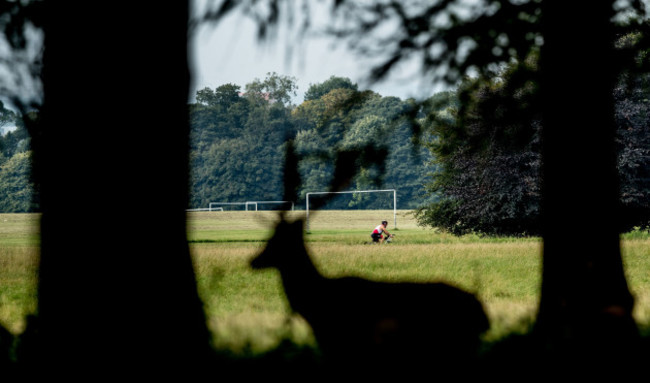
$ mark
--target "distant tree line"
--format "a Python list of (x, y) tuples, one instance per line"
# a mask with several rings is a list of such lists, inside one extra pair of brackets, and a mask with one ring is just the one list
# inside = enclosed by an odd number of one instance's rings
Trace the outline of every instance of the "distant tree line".
[[(283, 167), (286, 140), (292, 138), (302, 159), (300, 171), (304, 181), (299, 192), (301, 199), (294, 202), (301, 208), (307, 192), (326, 191), (333, 176), (333, 162), (337, 150), (354, 150), (358, 147), (376, 142), (385, 143), (386, 151), (376, 153), (386, 158), (381, 169), (374, 165), (359, 169), (360, 173), (349, 186), (350, 190), (388, 188), (397, 190), (398, 208), (413, 209), (421, 204), (424, 193), (424, 185), (431, 161), (429, 151), (413, 144), (410, 123), (404, 116), (412, 107), (412, 102), (394, 97), (384, 97), (371, 91), (361, 91), (350, 79), (333, 76), (322, 83), (314, 84), (305, 92), (304, 101), (298, 105), (291, 103), (297, 88), (296, 79), (273, 73), (263, 80), (255, 79), (243, 88), (234, 84), (225, 84), (214, 89), (204, 88), (196, 93), (196, 102), (189, 105), (190, 133), (190, 208), (207, 207), (210, 202), (274, 201), (282, 197)], [(2, 106), (2, 117), (7, 124), (17, 128), (0, 136), (0, 212), (39, 212), (39, 202), (31, 180), (30, 136), (24, 126), (23, 118)], [(392, 194), (373, 194), (343, 195), (327, 204), (328, 208), (391, 208), (393, 203)], [(264, 208), (273, 208), (281, 205), (269, 205)]]
[[(420, 225), (442, 228), (457, 235), (472, 232), (493, 235), (538, 235), (540, 231), (540, 138), (541, 122), (539, 114), (524, 112), (536, 101), (534, 88), (513, 88), (510, 78), (535, 67), (530, 62), (506, 68), (497, 77), (466, 79), (457, 90), (437, 93), (424, 103), (425, 109), (417, 111), (413, 120), (414, 102), (360, 90), (350, 79), (332, 76), (324, 82), (311, 85), (299, 105), (291, 103), (297, 88), (294, 78), (271, 73), (263, 80), (255, 79), (243, 88), (234, 84), (224, 84), (214, 89), (204, 88), (196, 93), (196, 102), (190, 105), (190, 208), (207, 207), (210, 202), (274, 201), (282, 196), (283, 159), (286, 140), (291, 137), (301, 158), (300, 169), (302, 181), (296, 206), (303, 207), (306, 192), (327, 191), (332, 179), (336, 150), (356, 150), (368, 144), (383, 144), (387, 151), (376, 153), (386, 158), (382, 166), (372, 163), (362, 168), (349, 186), (349, 190), (397, 189), (398, 208), (417, 209)], [(647, 96), (650, 77), (623, 78), (615, 89), (618, 161), (621, 188), (620, 201), (622, 210), (621, 231), (637, 228), (647, 229), (650, 224), (650, 106)], [(39, 200), (31, 179), (30, 137), (21, 116), (1, 105), (0, 125), (17, 127), (0, 135), (0, 212), (30, 212), (39, 210)], [(346, 194), (329, 202), (328, 208), (388, 208), (392, 206), (392, 194)], [(413, 121), (418, 122), (425, 145), (414, 143)]]
[[(286, 140), (291, 139), (300, 158), (301, 184), (298, 191), (299, 201), (292, 201), (302, 206), (306, 193), (328, 190), (333, 177), (335, 154), (341, 151), (354, 151), (371, 146), (384, 149), (374, 151), (375, 156), (383, 156), (383, 165), (379, 166), (370, 161), (349, 164), (360, 171), (348, 186), (350, 190), (397, 189), (398, 208), (415, 208), (423, 202), (425, 177), (430, 170), (431, 155), (427, 150), (413, 144), (411, 121), (407, 117), (415, 106), (412, 100), (404, 100), (394, 97), (385, 97), (370, 91), (361, 91), (350, 79), (333, 76), (321, 83), (312, 84), (306, 92), (302, 103), (294, 105), (291, 101), (296, 89), (295, 79), (270, 72), (264, 80), (256, 79), (243, 88), (234, 84), (225, 84), (213, 89), (205, 88), (197, 92), (196, 101), (190, 108), (191, 144), (191, 170), (190, 205), (194, 208), (207, 207), (210, 202), (274, 201), (280, 199), (283, 194), (283, 167)], [(389, 208), (393, 206), (392, 194), (346, 194), (327, 203), (327, 208)]]

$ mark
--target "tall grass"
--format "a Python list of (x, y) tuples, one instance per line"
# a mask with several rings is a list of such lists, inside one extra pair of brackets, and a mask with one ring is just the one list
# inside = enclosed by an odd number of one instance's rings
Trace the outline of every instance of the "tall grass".
[(0, 324), (12, 333), (21, 333), (25, 327), (25, 317), (35, 312), (37, 303), (36, 299), (37, 277), (39, 251), (38, 214), (0, 214)]
[[(539, 295), (540, 241), (536, 238), (486, 238), (475, 235), (457, 237), (439, 231), (419, 228), (409, 211), (398, 211), (397, 229), (393, 228), (392, 211), (320, 211), (310, 217), (310, 233), (305, 236), (308, 248), (321, 272), (328, 277), (351, 275), (383, 281), (444, 281), (477, 294), (482, 301), (493, 325), (487, 337), (496, 338), (534, 317)], [(285, 337), (290, 336), (294, 342), (308, 344), (313, 340), (305, 323), (291, 314), (283, 293), (279, 276), (275, 271), (252, 271), (247, 264), (264, 245), (264, 240), (271, 235), (276, 214), (265, 212), (221, 213), (196, 213), (188, 220), (192, 254), (196, 262), (199, 285), (217, 344), (225, 348), (249, 351), (257, 351), (278, 343)], [(389, 231), (396, 234), (395, 242), (381, 246), (370, 244), (370, 231), (383, 219), (389, 220)], [(303, 212), (293, 212), (294, 218), (304, 218)]]
[[(476, 243), (423, 245), (419, 244), (362, 245), (338, 244), (327, 242), (309, 242), (308, 247), (318, 268), (328, 277), (354, 275), (370, 279), (394, 282), (409, 281), (443, 281), (476, 293), (483, 302), (493, 325), (489, 337), (495, 338), (511, 330), (523, 320), (530, 320), (537, 304), (539, 269), (538, 242), (532, 241), (504, 247), (500, 244), (480, 244)], [(287, 335), (296, 336), (293, 342), (309, 344), (313, 340), (301, 318), (292, 318), (277, 271), (252, 271), (247, 263), (263, 245), (245, 247), (235, 244), (221, 244), (194, 244), (191, 248), (195, 258), (200, 291), (206, 303), (206, 308), (217, 344), (233, 349), (257, 351), (278, 343)]]
[[(523, 330), (534, 318), (539, 299), (541, 268), (541, 242), (539, 238), (489, 238), (473, 235), (457, 237), (434, 230), (418, 227), (409, 211), (398, 211), (397, 230), (393, 229), (392, 211), (321, 211), (310, 216), (310, 233), (305, 236), (308, 248), (321, 272), (330, 277), (353, 275), (384, 281), (444, 281), (475, 293), (483, 303), (492, 325), (485, 339), (497, 339), (510, 332)], [(284, 340), (308, 347), (315, 345), (309, 326), (299, 317), (292, 314), (283, 292), (278, 273), (272, 270), (253, 271), (248, 263), (263, 247), (270, 236), (277, 214), (269, 212), (213, 212), (209, 213), (189, 213), (188, 218), (188, 238), (195, 269), (199, 294), (203, 300), (207, 320), (217, 348), (238, 354), (254, 354), (273, 349)], [(0, 324), (16, 334), (24, 329), (25, 317), (36, 309), (36, 294), (38, 259), (38, 215), (0, 215)], [(650, 323), (650, 235), (638, 230), (622, 237), (623, 258), (630, 288), (637, 298), (635, 315), (640, 325)], [(383, 245), (369, 244), (371, 229), (383, 219), (389, 220), (389, 231), (396, 234), (395, 242)], [(295, 218), (304, 217), (304, 212), (289, 213)]]

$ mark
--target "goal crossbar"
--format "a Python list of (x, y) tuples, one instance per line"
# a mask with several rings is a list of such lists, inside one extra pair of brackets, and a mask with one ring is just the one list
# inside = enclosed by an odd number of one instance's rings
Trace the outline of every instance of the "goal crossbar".
[(246, 210), (248, 210), (248, 205), (254, 205), (255, 207), (255, 211), (257, 211), (258, 203), (259, 205), (270, 204), (291, 204), (291, 209), (293, 212), (294, 208), (294, 202), (292, 201), (248, 201), (244, 203), (246, 204)]
[[(233, 205), (246, 205), (246, 203), (242, 202), (212, 202), (210, 203), (209, 204), (208, 211), (213, 211), (213, 206)], [(220, 211), (223, 211), (223, 207), (222, 210)]]
[[(257, 211), (258, 209), (258, 204), (287, 204), (291, 203), (291, 210), (294, 210), (294, 201), (248, 201), (246, 202), (213, 202), (209, 203), (208, 211), (212, 211), (215, 209), (219, 209), (219, 207), (215, 208), (212, 206), (235, 205), (241, 205), (245, 206), (245, 210), (249, 212), (249, 206), (254, 206), (254, 210)], [(223, 211), (223, 208), (220, 209)]]
[(362, 193), (385, 192), (393, 192), (393, 202), (394, 224), (394, 228), (397, 229), (396, 210), (396, 202), (397, 204), (396, 195), (396, 189), (385, 189), (383, 190), (361, 190), (353, 191), (331, 192), (312, 192), (306, 193), (306, 228), (308, 233), (310, 231), (309, 214), (309, 199), (310, 195), (336, 194), (353, 194)]

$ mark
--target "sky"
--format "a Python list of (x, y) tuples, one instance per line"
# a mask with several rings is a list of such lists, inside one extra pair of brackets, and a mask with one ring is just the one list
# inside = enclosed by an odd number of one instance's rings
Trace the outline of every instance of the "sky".
[[(297, 96), (293, 100), (297, 104), (303, 101), (304, 94), (311, 84), (322, 83), (331, 76), (346, 77), (359, 85), (359, 90), (371, 89), (383, 96), (393, 96), (405, 99), (410, 97), (423, 98), (433, 94), (432, 88), (410, 78), (416, 71), (416, 65), (405, 65), (382, 83), (370, 84), (365, 79), (369, 72), (370, 64), (369, 59), (355, 55), (345, 45), (330, 38), (318, 37), (310, 37), (304, 38), (300, 49), (296, 49), (295, 40), (287, 41), (287, 33), (279, 31), (277, 37), (266, 43), (259, 43), (256, 37), (256, 24), (251, 19), (239, 14), (232, 14), (216, 25), (204, 26), (190, 38), (190, 65), (193, 81), (191, 97), (195, 95), (197, 90), (207, 87), (212, 89), (227, 83), (234, 83), (243, 89), (246, 84), (256, 79), (263, 80), (270, 71), (296, 78), (298, 86)], [(199, 3), (205, 0), (192, 0)]]

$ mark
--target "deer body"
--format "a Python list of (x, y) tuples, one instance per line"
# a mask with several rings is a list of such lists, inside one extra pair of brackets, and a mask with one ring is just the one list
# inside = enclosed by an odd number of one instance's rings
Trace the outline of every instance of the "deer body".
[(478, 344), (479, 335), (490, 326), (480, 303), (473, 295), (443, 283), (388, 283), (353, 277), (327, 278), (320, 274), (309, 255), (303, 241), (303, 226), (301, 221), (290, 223), (283, 221), (277, 226), (275, 235), (270, 239), (264, 251), (250, 263), (255, 269), (273, 267), (279, 270), (286, 295), (292, 310), (303, 316), (310, 325), (324, 356), (340, 364), (363, 363), (412, 366), (437, 358), (446, 358), (454, 355), (461, 358), (471, 355), (474, 347)]

